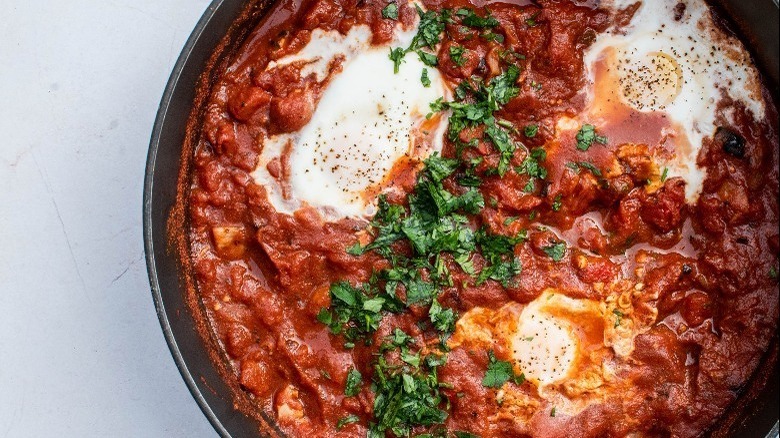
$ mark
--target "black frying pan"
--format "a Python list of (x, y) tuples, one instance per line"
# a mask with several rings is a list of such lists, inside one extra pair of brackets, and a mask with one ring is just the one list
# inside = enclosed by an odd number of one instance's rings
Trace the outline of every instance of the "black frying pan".
[[(218, 74), (220, 61), (229, 59), (233, 48), (237, 47), (268, 10), (271, 0), (214, 0), (198, 23), (186, 44), (175, 66), (162, 99), (154, 126), (148, 155), (145, 179), (143, 212), (146, 259), (153, 297), (164, 334), (178, 368), (193, 396), (220, 436), (227, 437), (254, 437), (263, 429), (263, 434), (276, 435), (271, 419), (248, 416), (236, 409), (232, 390), (220, 376), (220, 372), (209, 354), (210, 339), (200, 334), (187, 302), (187, 268), (181, 262), (175, 244), (171, 245), (167, 229), (172, 210), (176, 205), (179, 169), (189, 164), (182, 160), (182, 146), (190, 135), (198, 134), (186, 130), (190, 116), (198, 117), (201, 102), (196, 102), (197, 87), (209, 86), (213, 74)], [(762, 366), (737, 403), (732, 407), (712, 436), (759, 438), (778, 436), (778, 395), (777, 336)], [(773, 98), (778, 101), (778, 0), (712, 0), (715, 5), (742, 37), (768, 81)]]

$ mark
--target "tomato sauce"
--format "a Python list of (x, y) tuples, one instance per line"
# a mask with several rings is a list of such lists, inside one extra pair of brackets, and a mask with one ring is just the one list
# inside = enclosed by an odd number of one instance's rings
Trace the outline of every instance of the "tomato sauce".
[[(473, 220), (492, 232), (509, 234), (528, 229), (528, 240), (515, 250), (523, 268), (514, 285), (488, 281), (476, 287), (450, 257), (446, 259), (456, 284), (439, 297), (441, 304), (462, 314), (475, 307), (497, 309), (510, 302), (528, 303), (551, 287), (573, 298), (605, 299), (609, 284), (627, 276), (643, 287), (646, 304), (658, 309), (653, 324), (635, 339), (635, 350), (616, 373), (630, 384), (630, 391), (610, 394), (573, 416), (536, 416), (528, 423), (517, 421), (524, 413), (506, 414), (496, 402), (497, 390), (481, 384), (489, 358), (483, 353), (455, 347), (438, 374), (450, 403), (445, 429), (470, 431), (483, 437), (538, 436), (698, 436), (715, 422), (749, 380), (776, 331), (778, 316), (778, 157), (777, 112), (770, 103), (766, 122), (756, 124), (742, 110), (729, 128), (745, 139), (744, 157), (727, 154), (718, 141), (706, 141), (697, 163), (708, 170), (697, 204), (686, 205), (683, 180), (669, 177), (651, 192), (643, 188), (648, 175), (647, 152), (639, 143), (656, 144), (662, 122), (648, 117), (636, 133), (627, 118), (604, 128), (611, 142), (589, 149), (587, 160), (603, 170), (601, 175), (567, 166), (575, 157), (575, 135), (554, 138), (556, 121), (579, 114), (585, 107), (583, 51), (616, 19), (592, 2), (524, 1), (509, 3), (432, 0), (423, 2), (428, 10), (487, 7), (500, 24), (504, 42), (472, 38), (452, 24), (440, 46), (442, 54), (454, 43), (469, 49), (462, 66), (441, 55), (438, 69), (451, 84), (473, 75), (492, 76), (500, 52), (509, 48), (521, 55), (520, 94), (501, 109), (500, 116), (517, 127), (538, 124), (538, 134), (523, 141), (529, 148), (544, 147), (548, 178), (533, 191), (527, 193), (528, 176), (512, 173), (502, 178), (486, 178), (480, 188), (487, 205)], [(354, 398), (343, 394), (349, 370), (355, 368), (369, 379), (377, 346), (398, 327), (424, 344), (431, 335), (417, 325), (418, 310), (385, 315), (371, 345), (348, 347), (316, 319), (319, 311), (330, 304), (329, 287), (338, 280), (361, 284), (389, 262), (371, 251), (355, 258), (346, 249), (365, 234), (367, 222), (352, 218), (328, 224), (311, 208), (289, 215), (278, 213), (250, 175), (257, 163), (265, 135), (296, 131), (311, 119), (321, 85), (292, 68), (265, 72), (267, 63), (303, 48), (315, 28), (345, 31), (360, 23), (371, 27), (373, 45), (390, 41), (395, 23), (380, 16), (385, 0), (282, 0), (252, 33), (212, 89), (195, 151), (188, 200), (190, 258), (207, 322), (217, 338), (231, 375), (258, 411), (268, 412), (288, 436), (366, 436), (375, 397), (367, 384)], [(389, 201), (403, 203), (414, 182), (413, 175), (402, 175)], [(570, 248), (560, 262), (552, 261), (543, 248), (562, 238)], [(409, 27), (417, 18), (413, 6), (399, 5), (399, 21)], [(466, 158), (483, 157), (485, 167), (495, 158), (479, 147), (465, 151)], [(338, 420), (351, 415), (360, 420), (337, 429)], [(527, 156), (519, 149), (511, 162), (518, 167)], [(537, 397), (527, 383), (520, 391), (534, 401)], [(447, 143), (442, 155), (453, 156), (453, 146)]]

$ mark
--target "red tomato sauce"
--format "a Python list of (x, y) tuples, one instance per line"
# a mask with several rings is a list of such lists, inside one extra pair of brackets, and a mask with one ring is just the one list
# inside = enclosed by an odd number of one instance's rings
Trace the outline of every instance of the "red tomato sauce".
[[(659, 124), (649, 117), (637, 133), (620, 123), (604, 129), (611, 142), (575, 156), (574, 137), (552, 138), (558, 118), (578, 114), (586, 104), (581, 92), (587, 81), (582, 51), (616, 19), (590, 2), (524, 2), (488, 4), (505, 40), (500, 43), (472, 37), (450, 25), (440, 47), (439, 70), (451, 84), (473, 75), (494, 77), (499, 54), (509, 48), (521, 55), (520, 93), (501, 110), (500, 116), (516, 126), (539, 125), (538, 135), (522, 140), (528, 148), (545, 147), (547, 179), (532, 192), (524, 191), (529, 176), (511, 173), (503, 178), (486, 178), (480, 188), (487, 206), (471, 220), (493, 232), (509, 234), (528, 229), (528, 240), (514, 250), (523, 268), (514, 285), (488, 281), (476, 287), (450, 257), (446, 259), (455, 283), (438, 298), (442, 305), (462, 314), (477, 306), (495, 310), (510, 302), (527, 303), (552, 287), (573, 298), (604, 299), (610, 283), (625, 275), (640, 283), (659, 312), (652, 326), (635, 338), (635, 350), (619, 373), (632, 386), (630, 395), (613, 393), (574, 416), (537, 416), (527, 424), (502, 415), (495, 389), (481, 385), (489, 360), (485, 353), (455, 347), (438, 374), (450, 403), (445, 429), (470, 431), (484, 437), (537, 436), (697, 436), (711, 426), (735, 398), (752, 375), (778, 326), (778, 158), (777, 111), (769, 104), (767, 122), (757, 124), (740, 111), (732, 129), (746, 140), (744, 157), (728, 155), (716, 141), (708, 141), (697, 158), (708, 174), (696, 205), (685, 204), (684, 180), (668, 178), (652, 193), (643, 188), (648, 177), (646, 144), (657, 142)], [(334, 29), (344, 33), (359, 23), (371, 27), (373, 45), (390, 42), (396, 22), (381, 17), (384, 0), (282, 0), (256, 28), (211, 89), (194, 156), (188, 198), (190, 256), (200, 301), (234, 380), (250, 397), (255, 409), (269, 413), (288, 436), (366, 436), (375, 396), (366, 384), (354, 398), (343, 395), (348, 370), (355, 368), (369, 381), (378, 344), (397, 327), (424, 343), (430, 335), (416, 324), (420, 317), (415, 307), (404, 313), (385, 315), (371, 345), (348, 347), (316, 319), (319, 311), (330, 304), (329, 286), (338, 281), (363, 282), (389, 262), (371, 251), (357, 258), (346, 251), (366, 229), (366, 222), (351, 218), (328, 224), (311, 208), (289, 215), (278, 213), (250, 174), (256, 168), (264, 135), (298, 130), (311, 119), (321, 88), (294, 68), (265, 72), (268, 62), (297, 51), (307, 43), (313, 29)], [(427, 9), (470, 7), (482, 14), (483, 1), (425, 0)], [(569, 246), (561, 262), (552, 261), (543, 249), (562, 236)], [(404, 203), (415, 177), (399, 177), (391, 202)], [(469, 49), (462, 66), (443, 55), (453, 43)], [(583, 157), (605, 171), (599, 176), (566, 165)], [(496, 159), (484, 146), (466, 150), (466, 158), (482, 156), (487, 167)], [(399, 7), (399, 21), (411, 26), (418, 13), (405, 3)], [(351, 414), (359, 420), (337, 430), (337, 421)], [(535, 388), (526, 382), (517, 391), (535, 399)], [(518, 149), (511, 164), (518, 167), (527, 156)], [(453, 146), (447, 143), (442, 155), (453, 156)], [(614, 161), (620, 164), (618, 171), (606, 171)], [(275, 171), (285, 172), (284, 162)]]

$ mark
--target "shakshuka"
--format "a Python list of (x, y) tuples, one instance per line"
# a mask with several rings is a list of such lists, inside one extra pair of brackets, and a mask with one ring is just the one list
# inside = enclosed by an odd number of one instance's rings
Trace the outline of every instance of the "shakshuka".
[(769, 347), (778, 325), (778, 112), (746, 49), (703, 0), (548, 0), (503, 2), (454, 0), (279, 0), (233, 55), (207, 93), (186, 187), (188, 253), (202, 319), (216, 340), (214, 360), (224, 361), (226, 376), (253, 415), (268, 417), (281, 434), (292, 437), (695, 437), (707, 432), (739, 395)]

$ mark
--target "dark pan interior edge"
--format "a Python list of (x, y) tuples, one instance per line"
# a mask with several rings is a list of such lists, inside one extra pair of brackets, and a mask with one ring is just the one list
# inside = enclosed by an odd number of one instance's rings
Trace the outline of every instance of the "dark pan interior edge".
[[(195, 368), (201, 368), (203, 360), (209, 361), (208, 353), (194, 361), (186, 357), (188, 352), (192, 355), (193, 343), (202, 341), (195, 331), (185, 339), (176, 337), (174, 326), (188, 317), (178, 314), (180, 309), (165, 305), (162, 290), (171, 290), (164, 284), (178, 280), (178, 266), (166, 266), (166, 234), (165, 225), (168, 213), (167, 193), (155, 200), (154, 191), (166, 190), (153, 182), (162, 178), (158, 170), (158, 150), (170, 142), (164, 142), (166, 135), (163, 129), (166, 123), (171, 124), (169, 110), (174, 99), (184, 86), (192, 88), (183, 94), (194, 94), (198, 77), (210, 56), (232, 21), (244, 8), (245, 1), (213, 0), (195, 27), (177, 61), (166, 87), (155, 122), (146, 165), (143, 206), (143, 228), (147, 267), (157, 314), (167, 343), (181, 375), (199, 406), (218, 434), (223, 437), (256, 435), (260, 426), (253, 420), (232, 408), (232, 394), (228, 387), (220, 388), (218, 376), (200, 374), (200, 379), (196, 378)], [(770, 9), (754, 8), (758, 2), (742, 2), (738, 0), (709, 0), (725, 13), (723, 17), (763, 17), (757, 21), (768, 26), (757, 26), (745, 20), (730, 20), (743, 41), (749, 46), (770, 88), (770, 92), (776, 101), (778, 96), (777, 19), (777, 0), (764, 0)], [(776, 362), (772, 369), (766, 370), (767, 387), (750, 403), (745, 403), (742, 410), (752, 413), (729, 427), (731, 436), (742, 437), (778, 437), (777, 409), (778, 377)], [(168, 198), (175, 199), (176, 181), (174, 170), (170, 186), (174, 193)], [(771, 425), (771, 418), (775, 418), (773, 427), (767, 432), (767, 425)], [(767, 49), (767, 41), (775, 46)], [(771, 36), (758, 37), (762, 32)], [(178, 166), (178, 152), (174, 154)], [(773, 344), (777, 346), (777, 336)], [(216, 28), (217, 32), (208, 30)], [(179, 149), (180, 141), (175, 149)]]
[[(207, 384), (204, 377), (197, 381), (191, 367), (192, 363), (185, 358), (184, 349), (192, 349), (191, 341), (200, 342), (193, 323), (192, 334), (185, 342), (175, 336), (172, 320), (174, 316), (171, 309), (166, 309), (162, 292), (161, 281), (168, 280), (178, 281), (178, 266), (168, 264), (162, 259), (170, 258), (165, 227), (169, 210), (176, 196), (176, 169), (166, 169), (173, 193), (159, 198), (168, 198), (167, 205), (161, 205), (166, 199), (154, 200), (155, 190), (165, 190), (154, 186), (155, 179), (160, 177), (160, 172), (155, 173), (158, 167), (158, 155), (165, 133), (163, 129), (169, 118), (169, 110), (174, 97), (184, 85), (180, 82), (186, 73), (190, 97), (187, 102), (193, 102), (197, 82), (200, 71), (211, 55), (211, 51), (223, 36), (223, 31), (229, 27), (229, 23), (220, 25), (214, 20), (221, 8), (227, 3), (233, 3), (232, 11), (222, 13), (222, 20), (232, 21), (242, 9), (240, 2), (226, 2), (222, 0), (213, 0), (201, 17), (187, 41), (174, 67), (161, 100), (154, 126), (146, 165), (143, 202), (143, 229), (147, 269), (157, 314), (165, 338), (178, 369), (193, 397), (208, 420), (220, 436), (228, 438), (232, 436), (222, 423), (222, 419), (236, 417), (237, 413), (224, 410), (215, 413), (213, 399), (220, 396)], [(259, 426), (247, 418), (244, 429), (248, 432), (258, 430)], [(204, 43), (208, 50), (194, 50), (203, 39), (208, 41)], [(232, 409), (232, 401), (223, 399), (223, 404)], [(182, 129), (181, 138), (176, 147), (177, 151), (183, 141), (184, 134)], [(212, 27), (220, 28), (218, 32), (207, 32)], [(173, 155), (178, 168), (178, 151)], [(201, 362), (209, 359), (207, 354), (202, 356)], [(220, 393), (230, 395), (226, 387)], [(193, 69), (192, 63), (201, 68)], [(182, 309), (177, 307), (176, 314)]]
[[(780, 436), (779, 407), (778, 395), (780, 391), (778, 360), (778, 333), (776, 333), (758, 368), (742, 390), (738, 399), (714, 427), (712, 438), (733, 437), (758, 437), (775, 438)], [(755, 61), (770, 95), (776, 105), (780, 103), (780, 58), (777, 53), (780, 42), (778, 23), (780, 12), (777, 0), (707, 0), (711, 5), (720, 19), (725, 21), (728, 28), (736, 34), (746, 47)]]
[(778, 54), (780, 50), (780, 28), (778, 24), (778, 16), (780, 12), (777, 0), (706, 0), (716, 7), (716, 11), (730, 23), (742, 41), (751, 53), (759, 69), (770, 87), (770, 92), (777, 103), (780, 84), (780, 62), (778, 62)]

